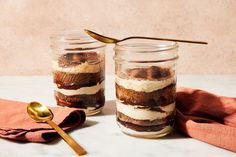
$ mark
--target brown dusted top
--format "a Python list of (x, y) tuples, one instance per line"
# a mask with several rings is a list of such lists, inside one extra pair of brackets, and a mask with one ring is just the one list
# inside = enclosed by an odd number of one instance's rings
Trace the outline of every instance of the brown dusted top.
[(171, 77), (171, 73), (170, 68), (157, 66), (151, 66), (149, 67), (135, 68), (131, 69), (127, 69), (126, 72), (126, 76), (123, 75), (125, 74), (121, 74), (121, 76), (130, 78), (128, 79), (132, 79), (149, 80), (161, 80), (165, 79), (169, 77)]
[(81, 52), (79, 53), (68, 53), (63, 55), (58, 58), (58, 63), (60, 67), (69, 67), (81, 64), (82, 63), (88, 62), (91, 63), (91, 64), (100, 62), (100, 58), (99, 54), (98, 54), (95, 52)]

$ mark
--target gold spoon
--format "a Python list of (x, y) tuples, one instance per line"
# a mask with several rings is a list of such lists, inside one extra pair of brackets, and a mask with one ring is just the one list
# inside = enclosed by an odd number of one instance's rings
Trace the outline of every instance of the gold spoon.
[(82, 155), (86, 154), (86, 151), (73, 139), (66, 133), (56, 124), (52, 121), (51, 121), (53, 118), (53, 113), (44, 105), (37, 102), (30, 102), (27, 107), (27, 111), (29, 115), (34, 121), (39, 122), (45, 122), (47, 123), (58, 132), (58, 133), (78, 155)]
[(104, 36), (89, 30), (85, 29), (84, 31), (89, 35), (95, 39), (104, 43), (116, 43), (124, 41), (130, 39), (143, 39), (160, 40), (170, 41), (181, 42), (189, 43), (200, 44), (208, 44), (207, 42), (201, 41), (184, 40), (179, 39), (175, 39), (161, 38), (148, 37), (134, 36), (125, 38), (120, 40), (113, 38)]

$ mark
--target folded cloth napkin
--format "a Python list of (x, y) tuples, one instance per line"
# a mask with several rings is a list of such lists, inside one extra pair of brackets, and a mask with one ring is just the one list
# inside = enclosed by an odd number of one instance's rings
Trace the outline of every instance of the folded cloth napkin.
[[(49, 142), (60, 136), (46, 123), (36, 123), (28, 116), (27, 111), (27, 103), (20, 102), (0, 99), (0, 137), (9, 139), (14, 140), (22, 141), (41, 142)], [(60, 126), (63, 130), (68, 131), (76, 128), (84, 123), (86, 117), (84, 112), (80, 110), (71, 108), (61, 107), (49, 107), (53, 113), (54, 116), (53, 121)]]
[(177, 109), (176, 123), (175, 125), (176, 129), (192, 137), (210, 144), (230, 150), (236, 152), (236, 98), (225, 97), (223, 96), (218, 96), (201, 90), (186, 88), (178, 88), (177, 91), (177, 101), (176, 99)]

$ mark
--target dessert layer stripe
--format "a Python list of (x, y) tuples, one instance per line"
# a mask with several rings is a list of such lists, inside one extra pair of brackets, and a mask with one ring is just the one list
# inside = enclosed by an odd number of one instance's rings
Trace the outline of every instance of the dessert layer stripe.
[(53, 73), (54, 83), (58, 84), (59, 89), (60, 88), (71, 89), (76, 89), (82, 87), (91, 86), (95, 85), (99, 82), (101, 82), (104, 80), (104, 76), (103, 71), (102, 71), (95, 73), (84, 73), (72, 74), (61, 72), (54, 71)]
[(170, 132), (172, 129), (172, 127), (171, 126), (167, 126), (162, 129), (158, 131), (136, 131), (131, 129), (124, 126), (118, 122), (119, 127), (120, 125), (121, 130), (128, 134), (136, 136), (151, 136), (149, 137), (157, 135), (164, 133)]
[(150, 92), (161, 89), (171, 84), (174, 84), (175, 82), (175, 78), (171, 77), (167, 78), (163, 80), (147, 80), (129, 79), (124, 79), (117, 76), (116, 77), (116, 83), (124, 88), (133, 90), (139, 92)]
[(175, 84), (172, 84), (162, 89), (157, 90), (152, 92), (147, 93), (145, 92), (139, 92), (129, 89), (127, 89), (123, 87), (116, 84), (116, 97), (120, 100), (126, 104), (135, 105), (152, 107), (161, 106), (165, 106), (175, 101), (175, 90), (176, 92)]
[(166, 106), (161, 107), (160, 105), (161, 112), (149, 110), (147, 109), (140, 109), (139, 106), (136, 106), (124, 104), (122, 102), (118, 101), (116, 101), (116, 103), (117, 111), (118, 111), (131, 118), (138, 120), (146, 120), (153, 121), (153, 120), (166, 118), (166, 117), (171, 115), (175, 110), (175, 103), (170, 104)]
[(148, 126), (159, 125), (169, 123), (174, 120), (174, 112), (170, 115), (166, 117), (161, 119), (151, 120), (152, 121), (148, 120), (139, 120), (131, 118), (128, 116), (118, 111), (117, 112), (117, 119), (118, 117), (121, 121), (130, 123), (142, 126)]
[(73, 90), (75, 89), (62, 89), (57, 87), (57, 84), (54, 84), (54, 90), (61, 93), (62, 94), (66, 95), (67, 96), (80, 95), (85, 94), (89, 95), (97, 93), (100, 89), (104, 89), (104, 81), (100, 82), (102, 83), (97, 83), (97, 85), (88, 87), (84, 87), (77, 89)]
[(142, 126), (126, 122), (124, 122), (119, 119), (117, 119), (118, 122), (125, 127), (136, 131), (145, 132), (159, 131), (163, 129), (167, 126), (171, 126), (174, 124), (170, 124), (168, 123), (159, 125), (147, 126)]
[(56, 71), (68, 73), (74, 74), (81, 73), (96, 73), (100, 71), (102, 70), (100, 69), (104, 69), (104, 62), (102, 62), (95, 64), (90, 64), (87, 62), (82, 63), (78, 65), (67, 67), (63, 67), (59, 66), (59, 65), (57, 61), (53, 61), (52, 63), (52, 67), (54, 71)]
[(97, 93), (89, 95), (86, 94), (82, 95), (67, 96), (62, 94), (59, 92), (55, 92), (55, 95), (58, 105), (63, 106), (74, 107), (79, 108), (94, 107), (98, 107), (98, 108), (104, 105), (105, 101), (104, 90), (102, 89), (97, 92)]

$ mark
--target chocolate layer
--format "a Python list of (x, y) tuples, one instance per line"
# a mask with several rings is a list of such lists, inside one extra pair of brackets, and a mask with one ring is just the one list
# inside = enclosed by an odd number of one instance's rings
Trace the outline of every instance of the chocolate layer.
[(53, 73), (54, 83), (56, 83), (58, 87), (58, 88), (69, 89), (77, 89), (82, 87), (93, 86), (98, 84), (96, 83), (101, 83), (104, 79), (104, 75), (103, 71), (102, 71), (95, 73), (81, 73), (73, 74), (64, 72), (54, 71)]
[(117, 118), (121, 121), (125, 122), (130, 123), (141, 126), (149, 126), (160, 125), (165, 124), (169, 123), (168, 124), (172, 123), (173, 120), (174, 122), (174, 114), (175, 116), (174, 112), (170, 114), (170, 115), (165, 118), (152, 120), (153, 121), (147, 120), (140, 120), (134, 119), (122, 113), (117, 111)]
[(105, 101), (104, 90), (102, 89), (95, 94), (88, 95), (86, 94), (70, 96), (63, 95), (62, 93), (58, 92), (55, 91), (55, 95), (57, 102), (58, 105), (63, 106), (73, 107), (77, 108), (81, 108), (94, 107), (99, 108), (103, 106), (104, 106)]
[(173, 126), (174, 122), (172, 121), (168, 122), (164, 124), (149, 126), (142, 126), (134, 124), (127, 122), (122, 121), (118, 118), (117, 117), (117, 121), (122, 125), (130, 129), (137, 131), (144, 132), (148, 132), (159, 131), (163, 129), (167, 126)]
[(116, 84), (116, 97), (124, 103), (124, 104), (135, 105), (143, 106), (143, 108), (150, 108), (150, 110), (155, 110), (160, 111), (160, 108), (157, 106), (165, 106), (170, 104), (174, 102), (175, 100), (175, 95), (176, 89), (175, 84), (172, 84), (162, 89), (147, 93), (145, 92), (138, 92), (131, 89), (127, 89), (123, 87)]

